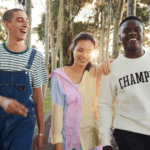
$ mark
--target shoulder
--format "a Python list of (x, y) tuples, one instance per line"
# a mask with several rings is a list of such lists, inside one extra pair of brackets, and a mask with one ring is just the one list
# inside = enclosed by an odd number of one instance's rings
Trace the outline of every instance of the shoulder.
[(96, 77), (96, 75), (100, 73), (100, 68), (101, 64), (96, 64), (98, 65), (94, 65), (90, 68), (89, 72), (91, 77)]
[(121, 54), (117, 57), (119, 58), (113, 59), (115, 60), (111, 63), (110, 64), (111, 69), (113, 66), (120, 65), (125, 61), (123, 54)]
[(44, 59), (44, 57), (42, 53), (40, 51), (36, 50), (36, 56), (34, 56), (38, 59)]
[(62, 68), (58, 68), (56, 69), (51, 73), (49, 77), (52, 77), (58, 75), (56, 74), (61, 74), (62, 70), (63, 72)]
[[(36, 51), (36, 52), (33, 63), (37, 65), (39, 65), (43, 64), (44, 66), (44, 62), (45, 63), (43, 54), (39, 51), (35, 49)], [(30, 55), (33, 49), (30, 47), (30, 52), (31, 50)]]

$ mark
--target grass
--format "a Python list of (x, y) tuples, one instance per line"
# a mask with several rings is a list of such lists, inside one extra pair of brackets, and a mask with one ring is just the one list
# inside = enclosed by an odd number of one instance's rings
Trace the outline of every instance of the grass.
[[(46, 99), (44, 101), (44, 115), (46, 115), (51, 109), (51, 95), (47, 95), (46, 94)], [(49, 88), (47, 88), (47, 94), (49, 93)]]

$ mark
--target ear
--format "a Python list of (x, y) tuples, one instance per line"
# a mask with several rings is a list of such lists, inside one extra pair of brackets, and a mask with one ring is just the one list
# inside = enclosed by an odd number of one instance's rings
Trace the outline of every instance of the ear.
[(120, 41), (122, 41), (121, 36), (119, 33), (119, 37)]
[(9, 26), (10, 22), (6, 21), (3, 22), (5, 28), (8, 30), (10, 29)]

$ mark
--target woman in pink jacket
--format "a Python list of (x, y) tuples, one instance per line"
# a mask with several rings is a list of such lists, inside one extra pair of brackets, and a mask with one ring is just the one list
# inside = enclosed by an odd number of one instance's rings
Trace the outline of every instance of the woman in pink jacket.
[(52, 86), (51, 85), (52, 97), (52, 103), (51, 118), (52, 122), (49, 136), (49, 140), (54, 146), (54, 150), (74, 150), (72, 149), (81, 150), (102, 150), (101, 142), (98, 136), (99, 131), (98, 130), (97, 105), (97, 97), (98, 89), (102, 73), (102, 72), (109, 73), (109, 61), (104, 63), (103, 67), (99, 66), (93, 66), (90, 61), (92, 52), (95, 48), (95, 41), (92, 35), (87, 33), (79, 33), (75, 38), (71, 47), (71, 63), (63, 68), (59, 68), (50, 74)]

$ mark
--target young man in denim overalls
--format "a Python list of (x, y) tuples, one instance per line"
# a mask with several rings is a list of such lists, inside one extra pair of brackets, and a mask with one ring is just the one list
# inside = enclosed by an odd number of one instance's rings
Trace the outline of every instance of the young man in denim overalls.
[[(17, 9), (13, 9), (5, 12), (3, 17), (3, 21), (4, 25), (8, 32), (8, 37), (5, 43), (0, 44), (0, 150), (30, 150), (34, 131), (35, 123), (35, 111), (37, 118), (39, 132), (34, 145), (34, 149), (38, 148), (39, 150), (43, 150), (45, 140), (44, 137), (44, 124), (43, 103), (42, 92), (41, 88), (42, 84), (47, 83), (47, 75), (43, 59), (42, 58), (41, 53), (30, 47), (24, 43), (25, 38), (29, 28), (29, 20), (26, 14), (23, 10)], [(31, 93), (33, 89), (33, 94)]]

